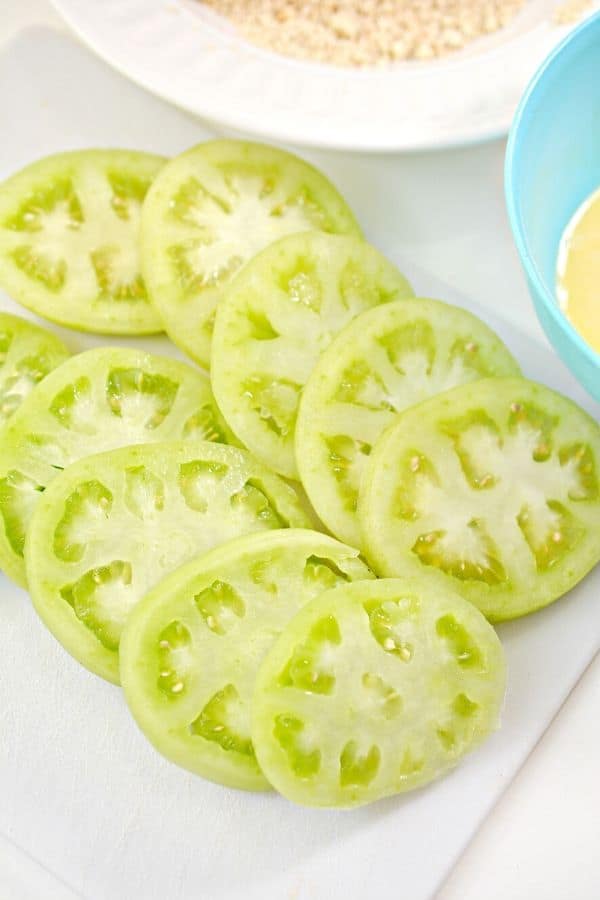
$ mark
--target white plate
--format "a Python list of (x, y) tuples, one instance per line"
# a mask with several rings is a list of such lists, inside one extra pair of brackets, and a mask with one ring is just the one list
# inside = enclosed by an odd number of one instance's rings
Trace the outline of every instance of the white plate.
[(401, 63), (382, 69), (354, 70), (292, 60), (252, 46), (236, 36), (229, 24), (194, 0), (53, 0), (56, 7), (82, 39), (115, 68), (155, 94), (207, 120), (250, 134), (299, 144), (350, 150), (385, 151), (447, 146), (480, 141), (506, 132), (523, 89), (545, 56), (568, 30), (552, 24), (552, 12), (562, 0), (529, 0), (518, 18), (507, 29), (481, 40), (456, 56), (431, 63)]
[[(509, 687), (502, 730), (449, 777), (418, 793), (351, 812), (314, 811), (293, 806), (274, 795), (252, 795), (218, 787), (173, 766), (156, 753), (135, 728), (118, 689), (89, 674), (64, 652), (38, 620), (25, 593), (0, 576), (0, 897), (4, 900), (205, 900), (424, 900), (431, 897), (487, 812), (511, 780), (600, 645), (600, 569), (563, 600), (538, 615), (501, 628), (509, 665)], [(43, 29), (23, 36), (0, 55), (0, 121), (10, 123), (0, 142), (0, 179), (37, 155), (71, 147), (122, 145), (169, 153), (203, 139), (208, 133), (194, 121), (154, 99), (116, 75), (71, 40)], [(600, 412), (545, 346), (399, 259), (419, 290), (476, 309), (506, 339), (529, 373), (574, 397), (596, 415)], [(372, 217), (374, 175), (359, 159), (312, 153), (311, 158), (336, 177), (343, 192), (355, 195), (358, 218)], [(380, 160), (389, 184), (386, 206), (375, 217), (372, 238), (392, 248), (399, 238), (403, 160)], [(102, 339), (57, 329), (74, 350), (101, 343)], [(150, 349), (173, 352), (165, 338), (142, 341)], [(0, 294), (1, 308), (22, 311)]]

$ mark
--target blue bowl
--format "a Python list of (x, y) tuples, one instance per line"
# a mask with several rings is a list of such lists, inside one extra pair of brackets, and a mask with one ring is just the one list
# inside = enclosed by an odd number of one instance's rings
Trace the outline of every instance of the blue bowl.
[(548, 337), (561, 358), (596, 400), (600, 400), (600, 356), (580, 336), (561, 311), (555, 293), (556, 259), (561, 236), (572, 215), (587, 197), (600, 186), (600, 13), (591, 17), (569, 35), (544, 62), (529, 85), (521, 101), (511, 128), (506, 156), (505, 187), (510, 223), (538, 317)]

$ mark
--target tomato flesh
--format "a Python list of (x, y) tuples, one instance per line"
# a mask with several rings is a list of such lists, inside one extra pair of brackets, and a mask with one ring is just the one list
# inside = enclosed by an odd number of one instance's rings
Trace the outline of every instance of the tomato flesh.
[(132, 349), (98, 348), (74, 356), (51, 373), (22, 404), (4, 430), (0, 450), (0, 565), (7, 574), (21, 585), (25, 583), (23, 549), (29, 519), (45, 488), (60, 471), (84, 456), (119, 446), (181, 438), (225, 441), (229, 434), (215, 405), (208, 380), (198, 371), (182, 362)]
[(34, 605), (43, 621), (70, 653), (85, 666), (108, 680), (118, 682), (118, 645), (128, 615), (140, 598), (168, 573), (187, 560), (234, 537), (253, 532), (309, 524), (294, 490), (255, 462), (245, 451), (218, 443), (191, 440), (130, 446), (78, 460), (57, 476), (41, 496), (31, 520), (26, 541), (27, 581)]
[(4, 424), (16, 411), (24, 400), (46, 375), (69, 357), (69, 352), (61, 340), (54, 334), (17, 316), (0, 312), (0, 425)]
[(256, 456), (278, 473), (291, 478), (299, 477), (294, 452), (294, 435), (301, 393), (320, 355), (344, 326), (366, 309), (411, 295), (412, 291), (404, 276), (373, 247), (354, 237), (308, 233), (289, 237), (272, 245), (252, 260), (232, 283), (217, 312), (211, 362), (211, 376), (217, 402), (234, 433)]
[(68, 327), (109, 334), (144, 334), (162, 331), (160, 316), (150, 303), (140, 269), (138, 238), (142, 204), (150, 184), (164, 163), (164, 158), (145, 153), (122, 150), (87, 150), (57, 154), (32, 164), (0, 185), (0, 284), (13, 299), (42, 316)]
[(494, 631), (477, 609), (451, 590), (442, 591), (435, 577), (414, 579), (383, 579), (339, 586), (316, 597), (293, 618), (266, 657), (258, 673), (252, 703), (252, 737), (259, 764), (274, 787), (291, 800), (310, 806), (352, 807), (422, 786), (446, 772), (497, 728), (505, 686), (505, 665), (501, 645)]
[(150, 191), (143, 210), (141, 239), (144, 276), (154, 303), (160, 312), (169, 336), (186, 353), (202, 365), (208, 367), (215, 310), (224, 290), (237, 272), (262, 249), (283, 236), (313, 229), (330, 233), (359, 234), (359, 228), (346, 203), (326, 177), (299, 158), (272, 147), (232, 140), (218, 140), (201, 144), (171, 161), (163, 170)]
[(415, 298), (378, 306), (361, 314), (342, 331), (320, 358), (303, 391), (295, 434), (296, 459), (302, 483), (318, 515), (337, 537), (355, 546), (362, 546), (357, 507), (361, 477), (371, 452), (379, 436), (401, 411), (438, 393), (483, 377), (519, 374), (519, 367), (502, 342), (485, 324), (466, 311), (435, 300)]
[(141, 601), (130, 615), (120, 646), (120, 673), (125, 695), (133, 715), (150, 741), (169, 759), (205, 777), (227, 785), (254, 790), (266, 790), (269, 786), (257, 763), (250, 734), (252, 688), (261, 660), (285, 625), (305, 603), (331, 586), (373, 576), (358, 558), (358, 552), (322, 534), (308, 530), (286, 529), (240, 538), (191, 561), (168, 576)]
[(600, 426), (571, 401), (545, 387), (521, 378), (486, 379), (459, 387), (404, 412), (379, 440), (367, 465), (359, 499), (359, 513), (366, 555), (379, 575), (412, 574), (435, 571), (494, 621), (518, 617), (544, 606), (563, 595), (591, 570), (600, 559)]

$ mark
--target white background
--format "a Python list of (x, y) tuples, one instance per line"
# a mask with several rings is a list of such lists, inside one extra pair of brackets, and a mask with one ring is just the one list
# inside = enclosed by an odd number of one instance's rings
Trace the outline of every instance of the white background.
[[(439, 900), (599, 900), (600, 891), (600, 659), (595, 661), (505, 796), (493, 812), (438, 895)], [(407, 155), (400, 161), (383, 157), (372, 161), (373, 177), (403, 177), (405, 184), (398, 216), (402, 223), (403, 250), (418, 265), (483, 303), (508, 311), (519, 327), (538, 336), (539, 330), (512, 245), (504, 210), (502, 187), (503, 144), (498, 142), (466, 150)], [(63, 27), (46, 0), (0, 0), (0, 45), (22, 28), (35, 23)], [(7, 893), (12, 873), (3, 868), (0, 872), (0, 899), (11, 900), (19, 893), (16, 885)], [(548, 653), (560, 653), (561, 647), (551, 647)], [(399, 876), (399, 898), (405, 896)]]

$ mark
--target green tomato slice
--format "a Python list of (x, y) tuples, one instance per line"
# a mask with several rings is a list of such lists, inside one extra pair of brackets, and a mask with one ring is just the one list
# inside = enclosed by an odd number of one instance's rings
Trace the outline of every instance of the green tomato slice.
[(57, 154), (33, 163), (0, 185), (0, 285), (12, 298), (41, 316), (68, 327), (109, 334), (144, 334), (162, 331), (160, 316), (150, 303), (140, 269), (138, 242), (141, 207), (150, 184), (164, 163), (164, 159), (150, 154), (125, 150), (88, 150)]
[(29, 520), (44, 490), (61, 470), (80, 458), (102, 451), (128, 445), (185, 438), (225, 441), (229, 433), (215, 405), (208, 380), (201, 372), (182, 362), (133, 349), (97, 348), (72, 357), (47, 376), (26, 399), (3, 430), (0, 442), (0, 566), (16, 583), (25, 584), (23, 551)]
[(440, 590), (437, 579), (424, 577), (360, 582), (339, 586), (320, 595), (305, 606), (287, 626), (265, 658), (257, 676), (252, 703), (252, 739), (259, 765), (273, 786), (290, 800), (310, 806), (353, 807), (424, 785), (452, 768), (497, 727), (505, 688), (504, 654), (496, 633), (477, 609), (451, 590)]
[(276, 148), (233, 140), (219, 140), (203, 143), (176, 158), (166, 165), (148, 195), (142, 215), (141, 245), (144, 276), (151, 296), (162, 317), (169, 336), (179, 347), (200, 364), (208, 366), (215, 309), (224, 289), (238, 269), (267, 245), (288, 234), (314, 229), (331, 233), (361, 233), (353, 215), (341, 196), (325, 176), (299, 158)]
[(370, 453), (379, 436), (399, 412), (436, 394), (482, 377), (520, 374), (519, 367), (501, 340), (478, 318), (462, 309), (433, 300), (415, 298), (386, 304), (362, 313), (343, 330), (319, 359), (302, 393), (295, 433), (296, 460), (302, 483), (317, 513), (332, 533), (353, 546), (361, 546), (361, 534), (356, 510), (361, 476)]
[(381, 438), (367, 463), (358, 500), (365, 553), (379, 575), (409, 575), (434, 570), (493, 621), (516, 618), (551, 603), (577, 583), (600, 559), (600, 426), (571, 401), (545, 387), (520, 378), (496, 378), (461, 386), (403, 412)]
[(308, 530), (286, 529), (243, 537), (222, 546), (174, 571), (145, 596), (130, 615), (120, 643), (120, 675), (127, 702), (142, 731), (160, 752), (170, 760), (215, 782), (250, 790), (265, 790), (270, 786), (257, 764), (250, 733), (251, 701), (256, 672), (267, 651), (295, 613), (309, 600), (335, 585), (373, 577), (355, 550), (323, 534)]
[(402, 274), (374, 248), (355, 237), (306, 233), (286, 238), (272, 245), (252, 260), (232, 283), (218, 310), (213, 340), (211, 375), (216, 400), (226, 420), (239, 439), (260, 459), (278, 473), (291, 478), (299, 477), (294, 454), (294, 433), (301, 393), (320, 355), (344, 326), (361, 313), (377, 305), (412, 295), (412, 289)]
[(69, 352), (61, 340), (51, 332), (17, 316), (0, 311), (0, 427), (4, 424), (17, 410), (36, 385), (54, 369), (69, 357)]
[(181, 441), (125, 447), (79, 460), (58, 476), (40, 498), (31, 521), (26, 544), (27, 579), (33, 603), (42, 620), (64, 647), (87, 668), (110, 681), (119, 682), (118, 648), (122, 631), (132, 607), (162, 578), (184, 562), (232, 538), (257, 531), (310, 525), (293, 489), (257, 463), (245, 450), (206, 441)]

